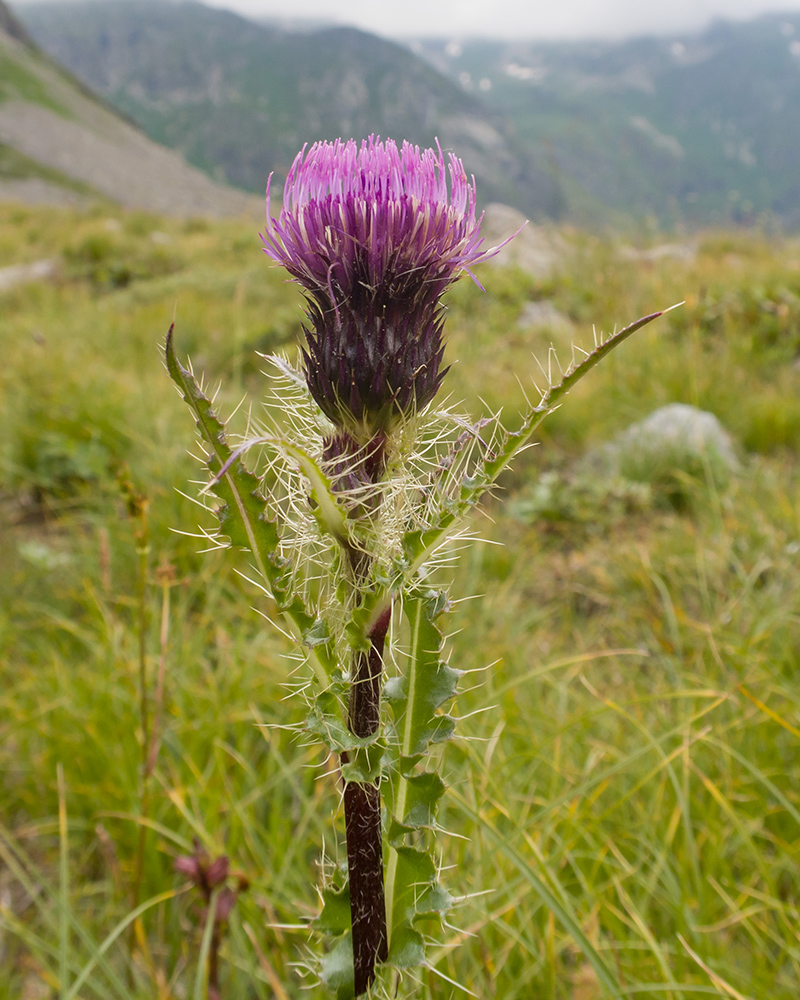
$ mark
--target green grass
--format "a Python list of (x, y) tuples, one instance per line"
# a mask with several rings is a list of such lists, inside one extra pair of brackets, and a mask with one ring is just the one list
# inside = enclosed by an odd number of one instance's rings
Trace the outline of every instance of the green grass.
[[(550, 338), (517, 326), (526, 299), (547, 298), (572, 319), (578, 341), (684, 298), (688, 304), (640, 333), (578, 387), (545, 427), (542, 445), (522, 456), (474, 526), (483, 539), (460, 554), (451, 596), (482, 598), (455, 605), (449, 621), (451, 664), (467, 671), (456, 707), (460, 738), (446, 748), (441, 864), (447, 889), (464, 898), (418, 987), (407, 981), (398, 994), (439, 1000), (460, 995), (439, 973), (484, 998), (590, 1000), (604, 994), (564, 921), (574, 921), (629, 996), (654, 1000), (737, 996), (794, 1000), (800, 989), (800, 698), (798, 694), (800, 505), (800, 375), (794, 363), (800, 339), (800, 247), (747, 234), (707, 234), (695, 264), (622, 262), (610, 242), (570, 233), (574, 253), (558, 276), (545, 280), (484, 268), (485, 294), (464, 281), (449, 296), (449, 391), (474, 414), (501, 406), (510, 425)], [(175, 491), (203, 474), (190, 457), (193, 423), (163, 369), (158, 349), (175, 312), (177, 345), (220, 391), (219, 409), (229, 413), (243, 396), (257, 408), (264, 384), (255, 350), (294, 349), (301, 321), (297, 292), (260, 255), (255, 227), (175, 221), (103, 208), (82, 212), (0, 207), (0, 266), (60, 255), (59, 279), (2, 292), (0, 392), (0, 858), (0, 995), (161, 998), (203, 995), (197, 964), (206, 922), (171, 865), (198, 837), (212, 854), (225, 852), (250, 883), (233, 912), (221, 962), (225, 998), (310, 997), (297, 970), (318, 945), (301, 924), (318, 911), (319, 865), (344, 857), (340, 796), (320, 749), (282, 728), (301, 721), (302, 705), (286, 695), (292, 669), (284, 639), (253, 608), (269, 614), (268, 604), (235, 570), (246, 565), (173, 531), (209, 524), (205, 513)], [(631, 503), (612, 484), (584, 483), (578, 470), (585, 453), (670, 400), (711, 409), (734, 435), (743, 468), (725, 485), (697, 473), (681, 480), (688, 502), (675, 506), (656, 482)], [(130, 920), (141, 812), (137, 529), (119, 482), (126, 474), (147, 503), (145, 669), (153, 693), (162, 657), (166, 668), (163, 741), (150, 785), (139, 923)], [(528, 501), (545, 471), (558, 501), (544, 507)]]
[(0, 103), (15, 99), (41, 105), (65, 117), (71, 117), (70, 112), (56, 99), (51, 94), (42, 79), (31, 67), (40, 61), (40, 57), (25, 50), (25, 56), (21, 58), (17, 53), (12, 51), (6, 43), (1, 42), (2, 57), (0, 61)]

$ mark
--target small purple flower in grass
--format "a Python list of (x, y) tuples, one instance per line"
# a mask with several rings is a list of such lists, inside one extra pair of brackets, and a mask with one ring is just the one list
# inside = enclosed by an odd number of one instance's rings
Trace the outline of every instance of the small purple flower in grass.
[[(200, 893), (205, 904), (199, 912), (199, 921), (202, 927), (207, 922), (212, 899), (216, 895), (213, 925), (208, 956), (208, 1000), (221, 1000), (220, 985), (219, 952), (225, 925), (236, 903), (239, 894), (248, 888), (248, 879), (241, 873), (230, 873), (229, 858), (223, 854), (212, 860), (195, 837), (193, 854), (178, 856), (174, 861), (174, 868), (177, 873), (187, 876)], [(236, 887), (232, 888), (224, 883), (230, 877), (236, 879)]]
[(193, 855), (179, 856), (173, 861), (176, 872), (186, 875), (201, 891), (208, 894), (227, 879), (229, 868), (229, 859), (224, 854), (211, 861), (208, 855), (200, 846), (199, 842), (195, 839), (194, 845), (195, 849)]
[(215, 915), (216, 922), (224, 922), (228, 917), (236, 901), (238, 894), (248, 888), (248, 881), (241, 872), (232, 873), (232, 877), (236, 879), (236, 889), (224, 885), (230, 874), (229, 857), (222, 855), (212, 860), (195, 837), (194, 842), (194, 853), (190, 855), (178, 856), (173, 863), (175, 871), (186, 876), (198, 888), (208, 905), (215, 890), (219, 890)]
[(497, 250), (483, 251), (475, 205), (475, 184), (469, 181), (460, 160), (450, 153), (447, 162), (440, 148), (421, 151), (405, 141), (399, 150), (396, 143), (371, 137), (358, 146), (355, 141), (318, 142), (298, 154), (286, 179), (283, 208), (278, 219), (271, 218), (267, 191), (267, 224), (263, 239), (266, 253), (285, 268), (305, 290), (308, 306), (304, 367), (309, 390), (325, 414), (360, 445), (391, 429), (399, 420), (431, 402), (444, 378), (442, 293), (465, 271)]

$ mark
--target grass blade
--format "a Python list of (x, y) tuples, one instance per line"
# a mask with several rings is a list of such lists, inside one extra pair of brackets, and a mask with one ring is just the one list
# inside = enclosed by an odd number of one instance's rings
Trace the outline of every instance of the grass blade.
[(216, 894), (211, 897), (199, 955), (192, 996), (194, 1000), (203, 1000), (206, 992), (206, 972), (213, 934), (215, 922), (217, 899)]
[(553, 912), (556, 918), (575, 941), (586, 959), (592, 967), (600, 983), (608, 996), (617, 998), (624, 995), (623, 988), (615, 979), (565, 903), (560, 902), (554, 893), (545, 882), (534, 870), (518, 850), (509, 843), (505, 839), (481, 813), (473, 809), (459, 793), (452, 791), (452, 796), (458, 800), (464, 812), (479, 824), (495, 845), (517, 868), (546, 907)]
[(186, 891), (190, 887), (180, 887), (160, 894), (141, 904), (128, 914), (105, 938), (89, 961), (83, 968), (67, 994), (64, 996), (63, 1000), (75, 1000), (79, 991), (110, 947), (130, 925), (149, 909)]
[[(44, 875), (19, 846), (13, 842), (10, 833), (0, 826), (0, 858), (34, 903), (50, 931), (50, 939), (53, 943), (58, 937), (57, 920), (43, 903), (42, 898), (57, 898)], [(85, 927), (76, 917), (70, 907), (67, 907), (67, 917), (74, 932), (91, 952), (97, 952), (97, 944)], [(99, 964), (121, 997), (126, 998), (127, 989), (104, 957), (100, 956)], [(57, 949), (48, 945), (46, 950), (55, 956)], [(23, 936), (16, 925), (12, 928), (18, 936)], [(59, 913), (64, 911), (59, 904)]]
[(69, 920), (68, 916), (69, 902), (68, 861), (68, 822), (63, 767), (59, 761), (57, 768), (59, 835), (59, 976), (59, 990), (62, 998), (66, 997), (68, 993)]

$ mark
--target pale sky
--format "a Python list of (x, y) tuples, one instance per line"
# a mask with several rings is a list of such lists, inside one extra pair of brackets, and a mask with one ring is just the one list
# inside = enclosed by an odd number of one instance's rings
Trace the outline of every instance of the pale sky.
[[(655, 0), (501, 0), (200, 0), (210, 6), (230, 9), (255, 18), (276, 18), (297, 21), (306, 19), (327, 24), (348, 25), (389, 37), (435, 37), (461, 39), (476, 37), (527, 39), (623, 38), (630, 35), (690, 32), (705, 26), (715, 18), (747, 19), (766, 13), (800, 13), (800, 0), (671, 0), (667, 3)], [(37, 0), (9, 0), (12, 7)]]
[(701, 28), (715, 18), (746, 19), (763, 13), (800, 11), (800, 0), (672, 0), (668, 3), (637, 0), (532, 0), (401, 0), (394, 2), (375, 0), (213, 0), (212, 6), (225, 7), (256, 17), (269, 16), (318, 19), (328, 22), (353, 25), (386, 36), (405, 36), (543, 38), (618, 37), (647, 33), (677, 33)]

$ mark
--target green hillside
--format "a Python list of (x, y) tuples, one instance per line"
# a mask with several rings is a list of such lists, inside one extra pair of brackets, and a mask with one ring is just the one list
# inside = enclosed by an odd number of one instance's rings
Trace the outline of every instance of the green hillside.
[(195, 3), (133, 2), (52, 3), (20, 7), (19, 14), (39, 44), (148, 132), (151, 137), (181, 151), (189, 161), (217, 179), (262, 193), (271, 170), (284, 175), (298, 149), (308, 141), (377, 133), (431, 146), (437, 136), (445, 147), (455, 148), (477, 177), (484, 198), (510, 203), (532, 215), (557, 215), (560, 197), (545, 157), (514, 142), (503, 119), (404, 48), (356, 30), (343, 28), (303, 33), (283, 31)]
[(800, 15), (766, 16), (747, 23), (718, 22), (703, 32), (682, 36), (584, 43), (416, 41), (410, 50), (357, 30), (344, 28), (298, 32), (254, 22), (194, 3), (84, 1), (21, 5), (25, 25), (43, 47), (159, 141), (177, 149), (211, 176), (260, 193), (271, 169), (282, 175), (303, 142), (375, 132), (431, 145), (435, 137), (457, 150), (478, 179), (483, 199), (507, 202), (534, 217), (568, 218), (581, 224), (628, 224), (648, 220), (663, 226), (774, 223), (796, 230), (800, 222)]
[(4, 3), (0, 0), (0, 201), (63, 203), (111, 202), (180, 215), (253, 213), (258, 202), (241, 192), (214, 182), (205, 174), (187, 165), (175, 151), (159, 146), (102, 100), (36, 45)]
[(519, 141), (548, 151), (556, 166), (573, 217), (603, 219), (611, 212), (657, 217), (662, 223), (751, 223), (768, 216), (795, 230), (800, 223), (800, 15), (767, 16), (744, 24), (720, 22), (701, 33), (669, 38), (641, 38), (619, 43), (464, 42), (458, 45), (421, 41), (413, 47), (441, 70), (513, 121)]

